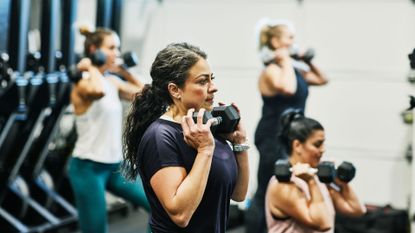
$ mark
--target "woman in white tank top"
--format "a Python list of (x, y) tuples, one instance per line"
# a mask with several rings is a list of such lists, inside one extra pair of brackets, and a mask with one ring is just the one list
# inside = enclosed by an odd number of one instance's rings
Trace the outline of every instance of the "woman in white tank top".
[[(74, 110), (78, 137), (69, 166), (69, 176), (75, 199), (78, 212), (79, 223), (81, 232), (107, 233), (107, 214), (105, 196), (105, 191), (108, 190), (114, 194), (132, 202), (136, 205), (144, 207), (148, 212), (150, 208), (139, 178), (136, 182), (128, 182), (120, 173), (120, 169), (122, 157), (122, 107), (120, 99), (132, 100), (137, 92), (141, 90), (143, 84), (128, 71), (116, 62), (119, 52), (120, 41), (116, 33), (108, 29), (100, 28), (93, 32), (81, 29), (81, 33), (85, 36), (85, 57), (78, 63), (77, 68), (83, 73), (82, 78), (74, 84), (71, 94), (71, 100)], [(122, 77), (127, 81), (123, 81), (114, 75), (110, 75), (109, 71)]]
[(304, 233), (321, 232), (334, 232), (334, 220), (335, 212), (353, 216), (360, 216), (366, 212), (365, 207), (361, 204), (353, 190), (349, 184), (336, 179), (336, 184), (340, 187), (340, 191), (337, 191), (320, 182), (315, 174), (316, 170), (311, 168), (316, 168), (325, 150), (324, 142), (325, 138), (324, 129), (320, 123), (312, 119), (304, 117), (301, 111), (291, 109), (285, 112), (281, 117), (282, 130), (280, 134), (281, 143), (285, 145), (289, 156), (289, 162), (293, 165), (291, 169), (292, 173), (290, 182), (279, 182), (274, 176), (270, 180), (266, 194), (265, 208), (268, 231), (270, 233), (281, 233), (285, 232), (293, 233), (300, 232)]

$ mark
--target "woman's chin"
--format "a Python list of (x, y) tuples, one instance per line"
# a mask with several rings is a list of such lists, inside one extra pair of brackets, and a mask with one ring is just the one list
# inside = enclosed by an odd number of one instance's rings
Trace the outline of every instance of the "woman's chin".
[(205, 108), (207, 111), (211, 111), (213, 108), (213, 102), (207, 102), (201, 106), (201, 108)]

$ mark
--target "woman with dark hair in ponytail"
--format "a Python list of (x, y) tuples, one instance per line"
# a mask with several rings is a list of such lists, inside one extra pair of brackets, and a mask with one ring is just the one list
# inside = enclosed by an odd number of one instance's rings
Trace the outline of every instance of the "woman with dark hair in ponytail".
[[(71, 95), (71, 102), (74, 109), (76, 126), (78, 137), (69, 166), (69, 176), (77, 207), (80, 230), (84, 233), (104, 233), (108, 231), (107, 222), (107, 208), (105, 196), (106, 190), (129, 201), (138, 206), (144, 207), (148, 212), (150, 209), (144, 193), (140, 178), (133, 182), (127, 182), (120, 172), (122, 157), (122, 123), (123, 111), (120, 98), (131, 101), (135, 95), (143, 87), (142, 83), (123, 67), (116, 63), (116, 59), (119, 54), (120, 39), (116, 33), (108, 29), (98, 28), (94, 33), (81, 28), (81, 32), (85, 37), (85, 57), (77, 65), (78, 69), (83, 72), (83, 77), (74, 84)], [(95, 62), (93, 57), (101, 52), (101, 63)], [(108, 71), (114, 72), (123, 77), (126, 81), (122, 81), (116, 76), (109, 73)]]
[[(206, 54), (197, 47), (184, 43), (177, 43), (169, 45), (158, 53), (151, 68), (152, 85), (146, 85), (141, 93), (135, 99), (127, 120), (126, 130), (124, 136), (126, 150), (125, 159), (130, 165), (126, 175), (133, 179), (140, 173), (145, 191), (151, 207), (150, 225), (153, 233), (165, 232), (224, 233), (226, 229), (230, 203), (230, 199), (237, 201), (243, 201), (247, 192), (248, 180), (248, 155), (246, 149), (233, 151), (230, 144), (242, 144), (246, 142), (246, 133), (244, 127), (239, 123), (234, 132), (226, 135), (212, 135), (210, 127), (215, 121), (214, 117), (203, 124), (202, 117), (205, 111), (213, 109), (214, 95), (218, 91), (213, 81), (214, 77), (208, 63)], [(192, 116), (194, 111), (198, 111), (197, 122), (193, 120)]]
[(309, 169), (317, 167), (325, 150), (324, 142), (325, 138), (324, 128), (318, 121), (304, 116), (301, 111), (289, 109), (282, 114), (281, 119), (281, 131), (280, 136), (281, 144), (286, 147), (289, 155), (289, 161), (292, 166), (292, 174), (290, 182), (279, 182), (274, 176), (270, 179), (266, 193), (265, 210), (267, 224), (269, 233), (291, 233), (334, 232), (334, 217), (336, 211), (343, 214), (353, 216), (359, 216), (365, 213), (366, 209), (359, 201), (350, 184), (336, 179), (335, 183), (341, 190), (336, 190), (327, 185), (321, 183), (315, 173), (317, 169)]

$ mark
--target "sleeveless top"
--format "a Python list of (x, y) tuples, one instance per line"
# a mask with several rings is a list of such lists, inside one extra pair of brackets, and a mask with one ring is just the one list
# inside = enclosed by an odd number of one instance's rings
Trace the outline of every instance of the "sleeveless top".
[(101, 77), (102, 82), (105, 95), (101, 98), (94, 101), (86, 112), (81, 115), (75, 117), (76, 123), (76, 127), (78, 138), (73, 152), (73, 156), (82, 159), (88, 159), (96, 162), (107, 163), (119, 163), (122, 159), (122, 105), (119, 96), (118, 89), (105, 77)]
[[(272, 215), (269, 206), (269, 194), (267, 190), (265, 205), (265, 210), (268, 233), (323, 233), (320, 231), (315, 231), (291, 218), (280, 219)], [(335, 211), (330, 194), (325, 184), (321, 183), (316, 176), (316, 180), (322, 194), (324, 201), (328, 208), (333, 227), (324, 233), (333, 233), (334, 231)], [(299, 189), (303, 191), (307, 199), (310, 199), (310, 195), (309, 188), (306, 182), (300, 178), (292, 175), (291, 180)], [(278, 182), (275, 176), (271, 176), (270, 183), (275, 181)]]
[(281, 115), (286, 109), (291, 108), (301, 109), (301, 110), (305, 111), (305, 107), (306, 101), (308, 94), (308, 85), (305, 80), (301, 72), (295, 69), (296, 78), (297, 82), (297, 87), (296, 91), (294, 95), (289, 96), (278, 94), (274, 96), (262, 96), (263, 101), (262, 114), (261, 118), (257, 126), (255, 134), (255, 144), (257, 145), (261, 143), (264, 139), (276, 138), (279, 131), (279, 120)]

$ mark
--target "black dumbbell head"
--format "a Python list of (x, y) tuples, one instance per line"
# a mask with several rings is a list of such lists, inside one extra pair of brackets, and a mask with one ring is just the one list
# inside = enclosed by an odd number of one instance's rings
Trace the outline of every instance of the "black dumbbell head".
[(76, 83), (81, 79), (82, 79), (82, 72), (78, 69), (76, 65), (72, 65), (72, 67), (71, 65), (67, 71), (68, 73), (68, 77), (71, 82)]
[(350, 182), (354, 177), (356, 173), (356, 169), (352, 163), (348, 162), (343, 162), (337, 169), (337, 178), (344, 182)]
[(415, 48), (410, 55), (409, 53), (408, 56), (408, 57), (410, 61), (410, 67), (413, 69), (415, 69)]
[(234, 132), (240, 120), (240, 116), (238, 112), (235, 108), (234, 106), (230, 105), (228, 106), (220, 106), (214, 107), (212, 111), (212, 115), (215, 117), (220, 117), (222, 118), (222, 122), (218, 126), (216, 130), (216, 133), (230, 133)]
[(304, 62), (309, 63), (311, 62), (315, 55), (315, 53), (314, 49), (310, 49), (312, 48), (309, 49), (308, 48), (302, 57), (302, 60), (304, 60)]
[[(218, 125), (220, 125), (222, 123), (222, 119), (221, 117), (216, 117), (217, 121), (217, 122), (212, 124), (210, 128), (212, 133), (215, 133), (217, 129)], [(210, 119), (215, 118), (210, 111), (205, 111), (203, 116), (202, 123), (204, 124)], [(198, 112), (193, 112), (193, 116), (192, 117), (195, 123), (197, 122), (197, 120)]]
[(138, 57), (135, 52), (129, 51), (131, 52), (127, 52), (122, 55), (122, 58), (124, 62), (124, 65), (128, 68), (136, 66), (138, 63)]
[(57, 70), (60, 70), (63, 65), (64, 67), (63, 60), (63, 55), (61, 51), (57, 50), (55, 52), (56, 66)]
[(324, 183), (329, 183), (333, 182), (336, 176), (336, 171), (334, 163), (329, 161), (324, 161), (320, 163), (319, 163), (317, 167), (318, 170), (317, 175), (320, 181)]
[(274, 174), (276, 178), (279, 182), (290, 182), (291, 178), (292, 172), (290, 171), (291, 165), (289, 161), (285, 159), (280, 159), (275, 162), (274, 169)]
[(98, 67), (103, 66), (106, 62), (106, 56), (104, 52), (102, 50), (98, 49), (88, 57), (90, 58), (93, 65)]
[(31, 71), (38, 72), (39, 70), (40, 65), (41, 61), (41, 53), (37, 51), (32, 53), (27, 54), (26, 59), (27, 59), (26, 64), (26, 69), (27, 71)]

